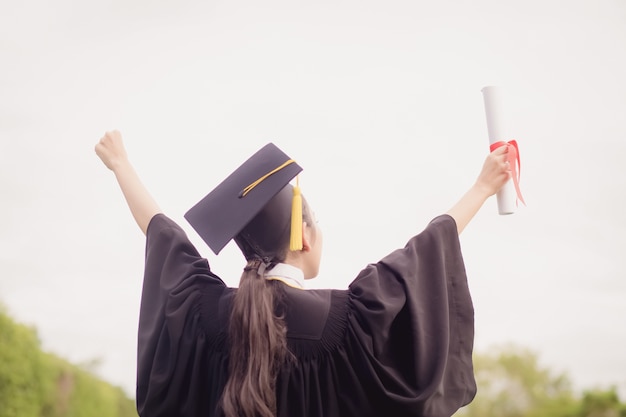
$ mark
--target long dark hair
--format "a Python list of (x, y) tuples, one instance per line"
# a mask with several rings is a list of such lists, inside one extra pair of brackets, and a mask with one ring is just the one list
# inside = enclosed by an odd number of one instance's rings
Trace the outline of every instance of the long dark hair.
[[(276, 413), (276, 380), (282, 366), (291, 355), (287, 345), (287, 328), (284, 318), (277, 309), (282, 292), (281, 284), (274, 281), (268, 281), (262, 276), (263, 270), (285, 260), (289, 243), (291, 203), (291, 188), (289, 185), (270, 202), (235, 239), (248, 262), (241, 277), (239, 287), (233, 300), (229, 329), (230, 354), (229, 359), (229, 377), (222, 395), (222, 408), (226, 417), (274, 417)], [(311, 217), (306, 202), (303, 202), (303, 218), (309, 225)]]
[(280, 368), (289, 353), (286, 338), (286, 326), (283, 318), (275, 314), (275, 303), (278, 289), (274, 282), (268, 281), (258, 275), (256, 268), (253, 267), (243, 272), (238, 290), (234, 298), (229, 329), (230, 348), (229, 367), (229, 378), (225, 387), (222, 399), (223, 411), (227, 417), (274, 417), (276, 413), (275, 381)]

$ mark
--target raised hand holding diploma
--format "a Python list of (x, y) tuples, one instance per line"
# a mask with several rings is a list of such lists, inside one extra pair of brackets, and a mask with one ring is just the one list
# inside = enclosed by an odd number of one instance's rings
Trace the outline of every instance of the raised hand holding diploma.
[(509, 148), (508, 153), (508, 160), (511, 172), (511, 179), (498, 191), (497, 196), (498, 210), (500, 215), (513, 214), (516, 209), (518, 200), (525, 204), (519, 186), (520, 162), (518, 145), (516, 141), (511, 139), (506, 129), (504, 118), (502, 117), (503, 109), (501, 98), (501, 94), (499, 88), (491, 86), (487, 86), (482, 89), (487, 122), (488, 133), (491, 152), (501, 146), (506, 146)]

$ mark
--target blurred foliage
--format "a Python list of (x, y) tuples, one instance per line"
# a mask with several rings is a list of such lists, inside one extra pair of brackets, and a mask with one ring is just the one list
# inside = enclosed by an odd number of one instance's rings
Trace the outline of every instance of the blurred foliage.
[(540, 365), (537, 354), (529, 350), (513, 346), (507, 346), (484, 354), (475, 354), (474, 361), (478, 392), (476, 397), (470, 405), (459, 411), (456, 415), (460, 417), (626, 417), (626, 404), (621, 403), (615, 389), (585, 391), (581, 397), (573, 392), (571, 382), (566, 374), (556, 374)]
[[(40, 342), (34, 329), (14, 322), (0, 306), (0, 417), (137, 417), (133, 400), (129, 399), (121, 389), (104, 382), (93, 375), (93, 370), (98, 364), (97, 359), (78, 367), (54, 355), (41, 351)], [(626, 417), (626, 404), (622, 403), (615, 388), (588, 390), (578, 395), (573, 392), (570, 380), (565, 374), (556, 374), (540, 365), (537, 353), (512, 345), (474, 356), (475, 373), (479, 391), (473, 402), (455, 415), (459, 417)]]
[(137, 417), (134, 401), (128, 398), (121, 388), (115, 387), (97, 378), (93, 374), (54, 355), (41, 351), (40, 342), (34, 329), (14, 322), (0, 306), (0, 417)]
[(615, 388), (606, 391), (600, 390), (585, 391), (582, 399), (581, 412), (578, 416), (589, 417), (626, 417), (626, 404), (621, 403)]

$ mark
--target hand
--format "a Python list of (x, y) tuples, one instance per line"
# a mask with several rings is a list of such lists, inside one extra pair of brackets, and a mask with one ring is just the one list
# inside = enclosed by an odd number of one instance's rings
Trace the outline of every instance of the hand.
[(487, 156), (482, 169), (475, 183), (451, 209), (447, 212), (456, 222), (458, 234), (460, 234), (482, 206), (488, 197), (492, 196), (504, 186), (511, 176), (511, 172), (508, 161), (508, 146), (501, 146), (493, 151)]
[(498, 192), (506, 183), (511, 177), (511, 170), (507, 159), (509, 150), (508, 146), (501, 146), (490, 153), (487, 157), (484, 163), (475, 185), (488, 197)]
[(127, 161), (127, 155), (123, 144), (122, 137), (119, 131), (115, 130), (106, 132), (95, 147), (95, 151), (98, 156), (106, 166), (108, 168), (113, 171), (124, 162)]
[(107, 167), (113, 171), (130, 209), (132, 214), (141, 230), (146, 234), (150, 220), (157, 214), (161, 212), (158, 206), (145, 187), (141, 182), (136, 172), (128, 160), (126, 152), (123, 145), (121, 134), (117, 131), (109, 131), (103, 136), (95, 147), (96, 153)]

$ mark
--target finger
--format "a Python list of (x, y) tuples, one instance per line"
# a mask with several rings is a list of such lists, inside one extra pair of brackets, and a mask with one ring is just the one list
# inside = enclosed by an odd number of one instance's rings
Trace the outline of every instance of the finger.
[(501, 146), (492, 151), (492, 153), (493, 155), (498, 156), (507, 154), (509, 150), (508, 148), (510, 147), (506, 146)]
[(117, 130), (113, 130), (109, 132), (112, 139), (117, 141), (121, 139), (121, 133)]
[(497, 167), (502, 168), (504, 168), (506, 163), (509, 159), (504, 155), (492, 155), (491, 160), (492, 158), (492, 164)]

